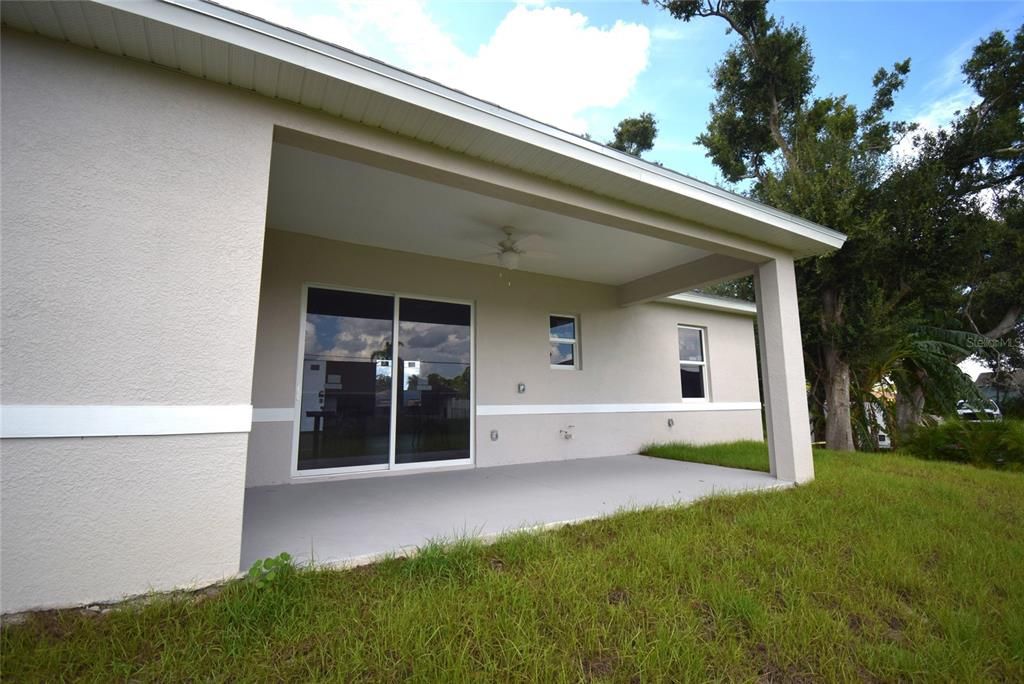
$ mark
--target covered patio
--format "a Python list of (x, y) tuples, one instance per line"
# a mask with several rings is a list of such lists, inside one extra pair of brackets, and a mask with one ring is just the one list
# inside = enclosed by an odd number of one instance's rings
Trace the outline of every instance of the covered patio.
[(773, 489), (790, 486), (765, 473), (634, 455), (617, 456), (381, 477), (250, 488), (246, 490), (240, 568), (244, 571), (256, 560), (286, 551), (303, 564), (311, 559), (320, 564), (359, 564), (388, 553), (407, 553), (429, 541), (470, 536), (488, 538), (509, 531), (577, 522), (614, 513), (619, 510), (689, 503), (716, 494)]

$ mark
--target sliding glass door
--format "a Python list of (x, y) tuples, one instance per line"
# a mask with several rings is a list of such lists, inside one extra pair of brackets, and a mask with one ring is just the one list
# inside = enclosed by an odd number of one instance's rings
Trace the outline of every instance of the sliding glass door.
[(304, 345), (298, 421), (297, 470), (304, 473), (357, 469), (384, 469), (398, 465), (471, 461), (471, 377), (472, 351), (471, 306), (465, 304), (309, 287), (307, 292), (303, 339)]
[(399, 342), (399, 359), (397, 379), (396, 446), (396, 464), (470, 459), (470, 401), (471, 363), (470, 309), (469, 305), (401, 298), (399, 306), (398, 338)]
[(307, 298), (302, 383), (299, 420), (298, 471), (389, 464), (391, 448), (392, 356), (394, 320), (393, 297), (315, 288), (309, 288)]

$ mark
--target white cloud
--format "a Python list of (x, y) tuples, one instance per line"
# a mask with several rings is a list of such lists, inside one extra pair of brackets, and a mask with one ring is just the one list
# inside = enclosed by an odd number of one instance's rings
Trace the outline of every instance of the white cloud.
[(905, 137), (896, 149), (896, 156), (903, 158), (912, 158), (916, 155), (913, 138), (924, 133), (934, 132), (947, 125), (952, 121), (957, 112), (965, 110), (977, 101), (977, 95), (969, 87), (962, 87), (951, 94), (933, 101), (924, 107), (915, 115), (911, 117), (910, 121), (918, 125), (917, 130), (912, 134)]
[(627, 98), (641, 72), (647, 67), (651, 36), (647, 26), (619, 21), (610, 27), (593, 27), (586, 16), (572, 10), (522, 2), (509, 11), (486, 42), (473, 54), (463, 51), (427, 12), (421, 0), (397, 0), (390, 2), (338, 0), (330, 14), (303, 15), (300, 4), (279, 0), (230, 0), (233, 7), (376, 58), (515, 111), (574, 132), (585, 132), (588, 124), (582, 113), (591, 108), (613, 108)]
[(675, 27), (663, 26), (658, 26), (651, 30), (652, 39), (666, 41), (677, 41), (682, 40), (686, 37), (683, 31)]

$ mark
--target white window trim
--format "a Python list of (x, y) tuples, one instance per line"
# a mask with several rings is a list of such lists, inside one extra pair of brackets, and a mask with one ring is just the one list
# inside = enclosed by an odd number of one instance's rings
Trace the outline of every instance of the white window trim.
[[(694, 397), (681, 397), (682, 402), (687, 403), (710, 403), (709, 371), (708, 366), (707, 337), (707, 328), (684, 324), (677, 324), (677, 338), (679, 329), (696, 330), (700, 335), (701, 345), (701, 349), (703, 361), (685, 361), (679, 358), (679, 365), (681, 369), (684, 366), (700, 366), (702, 370), (703, 397), (698, 398)], [(680, 385), (680, 395), (682, 395), (682, 388)]]
[[(576, 314), (549, 313), (548, 318), (549, 340), (549, 367), (554, 370), (579, 370), (581, 367), (579, 337), (580, 339), (579, 318)], [(573, 348), (573, 362), (573, 366), (550, 364), (550, 343), (567, 344), (572, 344)], [(559, 338), (551, 335), (551, 317), (567, 318), (572, 319), (575, 333), (575, 338)]]

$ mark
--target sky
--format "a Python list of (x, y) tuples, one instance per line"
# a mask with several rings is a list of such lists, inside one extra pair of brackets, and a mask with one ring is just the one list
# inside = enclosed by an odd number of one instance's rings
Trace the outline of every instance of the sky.
[[(653, 150), (644, 157), (702, 180), (721, 184), (721, 177), (694, 140), (708, 124), (708, 106), (714, 97), (709, 71), (736, 38), (726, 34), (722, 20), (702, 19), (687, 24), (640, 0), (585, 2), (544, 0), (221, 0), (224, 4), (354, 50), (566, 130), (606, 142), (620, 119), (650, 111), (658, 119), (659, 134)], [(971, 103), (972, 91), (961, 81), (960, 66), (979, 39), (998, 29), (1011, 32), (1024, 23), (1024, 1), (901, 2), (778, 0), (769, 7), (776, 16), (805, 27), (815, 59), (818, 94), (847, 94), (854, 103), (865, 107), (872, 95), (871, 78), (876, 70), (910, 56), (912, 66), (908, 84), (898, 98), (893, 116), (932, 128), (946, 123), (955, 111)]]
[[(649, 111), (658, 120), (658, 138), (645, 158), (707, 182), (722, 184), (722, 178), (694, 140), (706, 127), (713, 95), (709, 71), (734, 41), (720, 19), (700, 19), (687, 24), (640, 0), (584, 2), (549, 0), (220, 0), (223, 4), (356, 51), (571, 132), (607, 143), (618, 120)], [(972, 103), (973, 93), (963, 82), (960, 67), (978, 41), (998, 29), (1011, 34), (1024, 23), (1024, 0), (903, 2), (775, 0), (769, 9), (787, 23), (804, 26), (815, 59), (816, 95), (846, 94), (855, 105), (866, 106), (872, 96), (871, 78), (877, 69), (909, 57), (912, 68), (906, 88), (898, 95), (893, 116), (931, 129), (942, 125), (957, 111)]]

